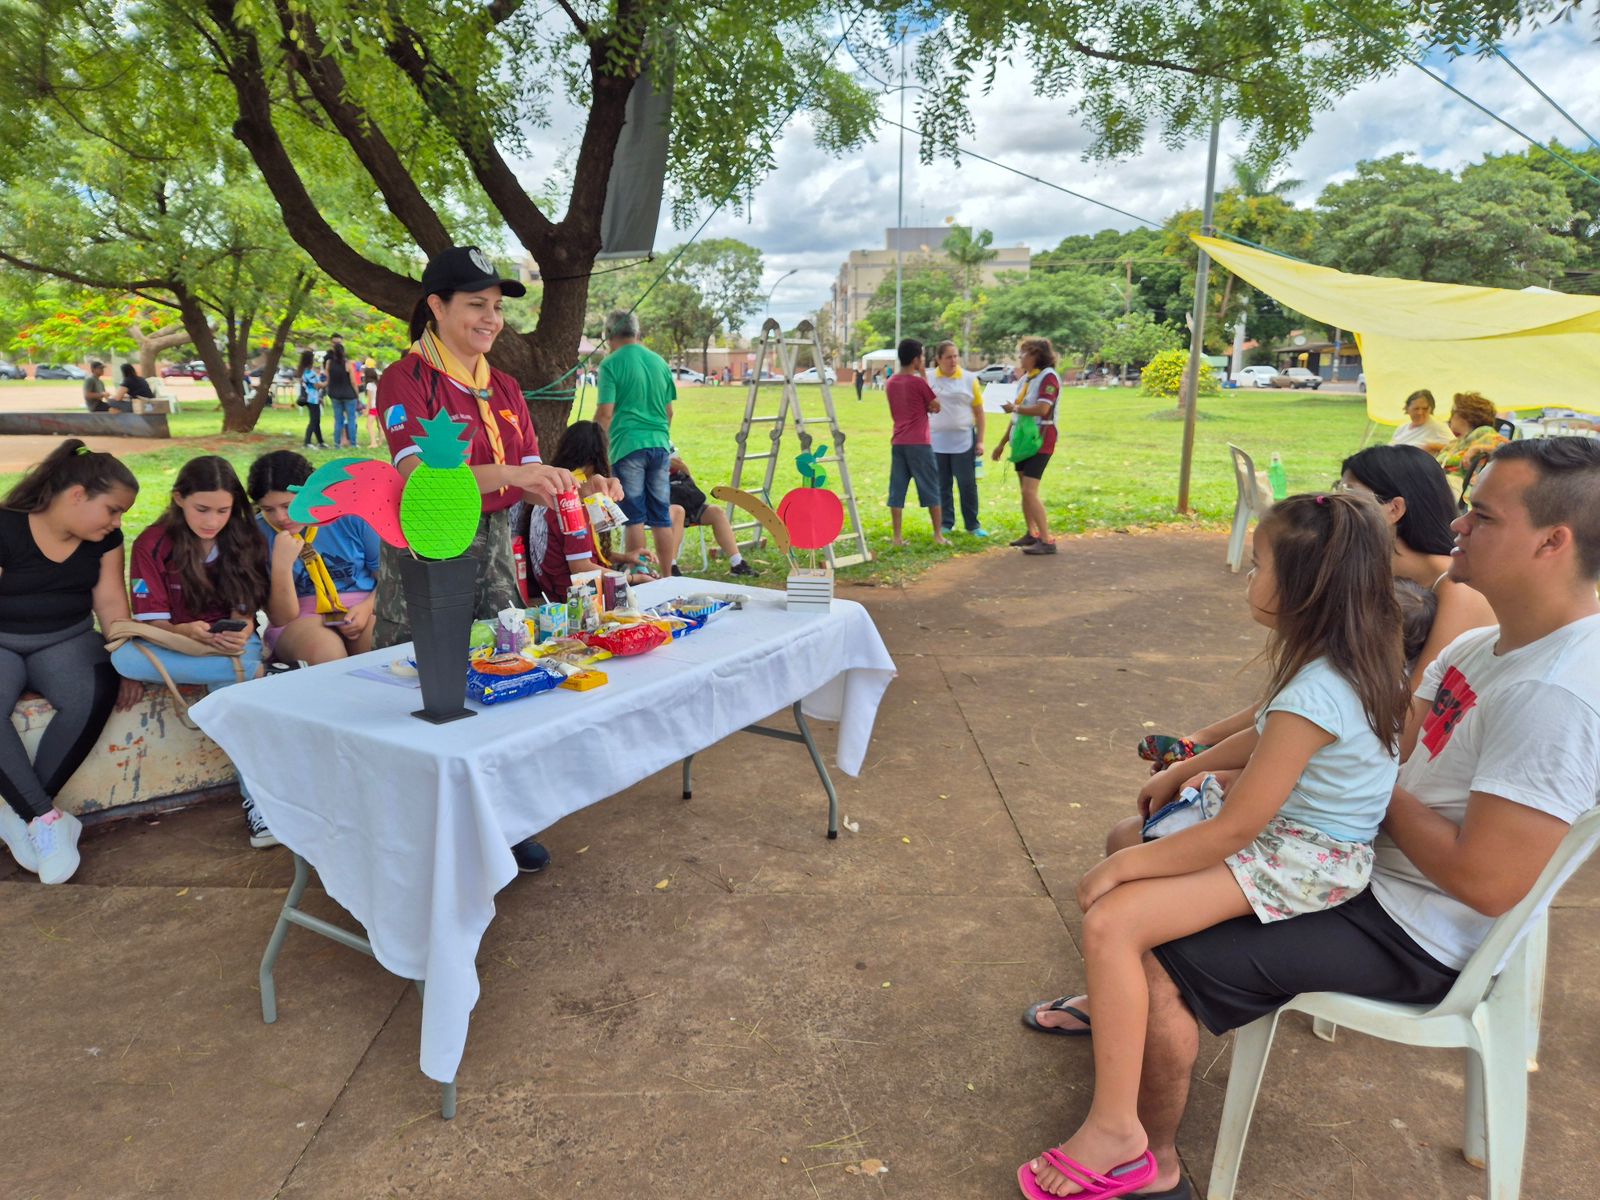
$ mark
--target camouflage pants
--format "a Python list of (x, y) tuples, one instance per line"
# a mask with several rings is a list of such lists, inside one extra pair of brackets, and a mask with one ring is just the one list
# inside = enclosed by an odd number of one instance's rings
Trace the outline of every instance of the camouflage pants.
[[(477, 619), (491, 619), (506, 607), (522, 608), (512, 545), (509, 511), (503, 510), (481, 516), (476, 534), (465, 555), (478, 561), (474, 614)], [(385, 543), (382, 547), (374, 603), (375, 622), (374, 648), (384, 648), (411, 641), (411, 636), (400, 572), (400, 559), (407, 551), (398, 550)]]

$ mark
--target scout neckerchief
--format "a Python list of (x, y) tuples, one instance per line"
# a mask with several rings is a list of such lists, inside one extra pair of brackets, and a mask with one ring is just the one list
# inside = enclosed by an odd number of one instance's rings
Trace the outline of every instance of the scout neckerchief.
[(479, 355), (474, 373), (469, 373), (434, 333), (431, 326), (426, 326), (420, 338), (412, 345), (411, 350), (430, 366), (467, 391), (477, 402), (481, 420), (490, 442), (495, 464), (505, 465), (506, 455), (503, 440), (489, 402), (491, 396), (490, 369), (485, 356)]
[(314, 525), (305, 528), (302, 533), (303, 545), (298, 557), (305, 569), (316, 594), (317, 605), (316, 610), (318, 615), (344, 614), (348, 611), (342, 603), (323, 558), (311, 545), (322, 526)]

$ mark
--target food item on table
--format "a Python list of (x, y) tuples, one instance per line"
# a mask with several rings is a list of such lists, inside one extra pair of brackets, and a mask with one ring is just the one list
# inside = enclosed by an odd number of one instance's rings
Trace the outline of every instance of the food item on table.
[(497, 654), (517, 655), (528, 644), (529, 638), (527, 624), (523, 609), (509, 608), (499, 612), (495, 628), (495, 650)]
[(546, 603), (539, 606), (537, 613), (537, 642), (541, 643), (566, 638), (570, 628), (570, 614), (568, 605), (564, 603)]
[(489, 656), (496, 652), (495, 645), (495, 627), (486, 621), (473, 621), (469, 636), (469, 659), (475, 659)]
[(578, 606), (578, 616), (571, 628), (572, 633), (594, 632), (600, 625), (602, 612), (601, 593), (601, 572), (597, 570), (575, 576), (568, 592), (569, 603), (576, 599)]
[(489, 705), (536, 694), (559, 686), (563, 680), (563, 675), (514, 654), (503, 654), (473, 663), (468, 669), (467, 698)]
[(672, 634), (655, 622), (622, 624), (612, 622), (595, 632), (583, 634), (583, 639), (588, 645), (607, 650), (617, 657), (633, 656), (647, 652), (671, 640)]
[(564, 689), (581, 692), (591, 690), (609, 683), (606, 673), (590, 669), (585, 669), (568, 676), (560, 686)]

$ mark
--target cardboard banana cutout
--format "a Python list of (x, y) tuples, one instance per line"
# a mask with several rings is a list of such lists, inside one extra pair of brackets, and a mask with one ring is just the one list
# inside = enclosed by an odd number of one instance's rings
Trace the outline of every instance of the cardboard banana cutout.
[(789, 532), (774, 510), (753, 494), (725, 485), (712, 488), (712, 496), (721, 501), (733, 504), (756, 519), (780, 551), (787, 555), (791, 554), (791, 540)]

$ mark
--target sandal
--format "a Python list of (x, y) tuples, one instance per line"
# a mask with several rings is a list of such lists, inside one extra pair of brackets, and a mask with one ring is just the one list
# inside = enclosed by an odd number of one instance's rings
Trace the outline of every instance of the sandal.
[[(1111, 1200), (1134, 1193), (1154, 1179), (1159, 1171), (1154, 1155), (1148, 1149), (1139, 1158), (1112, 1169), (1104, 1176), (1085, 1167), (1053, 1147), (1041, 1154), (1048, 1164), (1082, 1189), (1071, 1196), (1070, 1200)], [(1039, 1186), (1030, 1161), (1018, 1167), (1018, 1181), (1023, 1194), (1031, 1200), (1060, 1200)]]
[[(1091, 1035), (1091, 1025), (1090, 1016), (1067, 1002), (1073, 997), (1063, 997), (1052, 1002), (1041, 1002), (1028, 1008), (1022, 1016), (1022, 1022), (1029, 1028), (1042, 1033), (1061, 1036), (1082, 1037)], [(1083, 1023), (1083, 1028), (1067, 1028), (1055, 1026), (1044, 1026), (1038, 1022), (1037, 1017), (1041, 1011), (1063, 1012)]]

